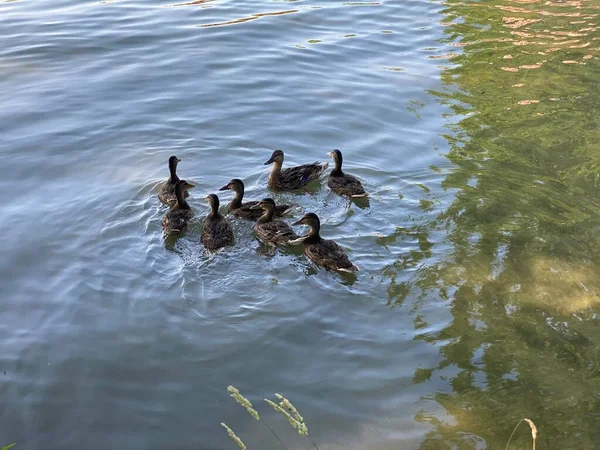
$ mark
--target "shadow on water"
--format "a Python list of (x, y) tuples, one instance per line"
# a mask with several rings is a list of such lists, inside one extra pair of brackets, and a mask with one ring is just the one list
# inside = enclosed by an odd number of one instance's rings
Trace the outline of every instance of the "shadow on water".
[(368, 197), (361, 197), (359, 198), (352, 198), (350, 201), (356, 206), (361, 209), (366, 209), (370, 208), (370, 201)]
[[(460, 448), (503, 448), (517, 422), (524, 417), (532, 418), (540, 431), (538, 442), (540, 448), (594, 448), (600, 438), (600, 394), (600, 332), (598, 327), (600, 304), (600, 212), (598, 107), (600, 102), (597, 86), (600, 29), (597, 25), (598, 9), (590, 1), (548, 2), (534, 1), (446, 2), (446, 42), (462, 48), (442, 74), (445, 90), (431, 93), (452, 110), (456, 120), (446, 136), (451, 146), (447, 157), (453, 164), (441, 186), (456, 195), (447, 208), (428, 222), (398, 229), (394, 235), (379, 239), (382, 246), (398, 241), (416, 241), (417, 247), (386, 269), (390, 307), (412, 301), (416, 338), (439, 348), (440, 361), (436, 366), (416, 369), (413, 384), (441, 382), (447, 387), (426, 400), (416, 419), (434, 425), (419, 448), (425, 449), (449, 446)], [(436, 329), (428, 325), (429, 303), (447, 305), (446, 325)], [(531, 445), (526, 426), (512, 440), (511, 449)]]

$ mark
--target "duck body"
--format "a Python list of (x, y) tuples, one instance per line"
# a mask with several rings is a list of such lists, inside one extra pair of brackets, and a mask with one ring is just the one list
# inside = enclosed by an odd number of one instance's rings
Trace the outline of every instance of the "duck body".
[(176, 202), (162, 220), (162, 224), (164, 232), (169, 235), (181, 234), (186, 232), (188, 228), (188, 222), (192, 219), (194, 215), (193, 211), (185, 199), (185, 193), (193, 186), (184, 180), (179, 180), (175, 187)]
[[(170, 176), (168, 180), (164, 182), (159, 191), (158, 197), (161, 202), (170, 206), (174, 206), (177, 201), (175, 190), (175, 187), (180, 180), (176, 172), (178, 162), (182, 161), (175, 156), (171, 156), (169, 159), (169, 166)], [(184, 189), (184, 197), (187, 198), (190, 194)]]
[(288, 245), (290, 241), (294, 240), (299, 238), (290, 225), (281, 220), (273, 218), (275, 213), (275, 202), (271, 199), (267, 198), (260, 201), (257, 205), (253, 206), (254, 210), (259, 210), (259, 208), (263, 210), (263, 214), (257, 221), (254, 228), (257, 236), (262, 242), (276, 246), (283, 246)]
[[(260, 210), (252, 209), (252, 207), (258, 205), (259, 201), (251, 201), (241, 205), (241, 206), (236, 208), (232, 208), (228, 205), (229, 212), (235, 216), (251, 220), (258, 220), (262, 214)], [(274, 213), (274, 217), (281, 217), (285, 215), (291, 208), (287, 205), (277, 205)]]
[(228, 220), (220, 214), (218, 210), (219, 206), (219, 202), (218, 197), (213, 193), (206, 197), (211, 207), (211, 211), (207, 217), (204, 223), (201, 234), (201, 242), (207, 250), (214, 251), (226, 246), (232, 245), (234, 240), (233, 230)]
[[(258, 208), (252, 209), (260, 203), (257, 201), (250, 201), (243, 204), (244, 190), (245, 188), (242, 180), (236, 179), (232, 179), (228, 184), (219, 189), (220, 191), (231, 190), (235, 192), (234, 198), (227, 204), (228, 212), (235, 216), (251, 220), (258, 220), (263, 214), (262, 209)], [(281, 217), (291, 209), (289, 205), (276, 205), (274, 213), (274, 217)]]
[(301, 240), (304, 244), (304, 252), (308, 258), (318, 265), (323, 267), (327, 270), (333, 270), (345, 272), (355, 272), (359, 270), (357, 266), (352, 263), (343, 249), (335, 241), (324, 239), (320, 236), (320, 222), (318, 217), (312, 213), (308, 213), (300, 220), (293, 225), (304, 224), (310, 226), (310, 231), (307, 236), (296, 240), (291, 244), (299, 243)]
[(354, 176), (343, 172), (341, 168), (343, 159), (340, 151), (336, 149), (328, 154), (334, 159), (335, 167), (330, 174), (328, 180), (328, 186), (331, 190), (339, 195), (355, 198), (367, 197), (368, 195), (365, 191), (360, 181)]
[(282, 166), (284, 159), (284, 153), (280, 150), (276, 150), (268, 161), (265, 162), (265, 165), (274, 164), (273, 168), (268, 179), (268, 186), (275, 191), (285, 191), (301, 189), (313, 180), (317, 180), (328, 167), (328, 163), (315, 162), (311, 164), (307, 164), (283, 169)]

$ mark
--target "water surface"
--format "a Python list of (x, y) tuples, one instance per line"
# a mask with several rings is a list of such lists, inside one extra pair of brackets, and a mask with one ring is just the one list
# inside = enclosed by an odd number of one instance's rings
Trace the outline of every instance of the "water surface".
[[(531, 417), (539, 428), (538, 448), (593, 448), (600, 438), (599, 224), (598, 107), (599, 8), (593, 1), (371, 2), (295, 1), (93, 2), (0, 2), (0, 121), (1, 185), (0, 228), (5, 239), (0, 257), (0, 377), (0, 443), (18, 442), (18, 449), (112, 448), (143, 449), (235, 448), (218, 423), (227, 422), (251, 448), (277, 448), (278, 443), (226, 395), (229, 383), (246, 393), (291, 450), (311, 447), (260, 400), (281, 391), (300, 409), (320, 449), (372, 449), (503, 448), (520, 418)], [(361, 178), (371, 195), (369, 208), (347, 202), (317, 184), (310, 194), (274, 194), (275, 199), (321, 215), (324, 236), (338, 240), (361, 270), (357, 280), (318, 270), (297, 252), (260, 253), (249, 223), (235, 220), (236, 246), (216, 256), (206, 255), (198, 243), (201, 219), (208, 210), (202, 198), (236, 176), (246, 182), (248, 199), (267, 196), (265, 162), (274, 148), (283, 148), (289, 164), (325, 160), (333, 147), (343, 150), (348, 171)], [(168, 176), (166, 162), (171, 153), (181, 157), (180, 175), (198, 186), (189, 199), (199, 218), (185, 238), (165, 243), (159, 222), (166, 211), (156, 198), (157, 185)], [(515, 449), (530, 445), (525, 426), (514, 434)]]

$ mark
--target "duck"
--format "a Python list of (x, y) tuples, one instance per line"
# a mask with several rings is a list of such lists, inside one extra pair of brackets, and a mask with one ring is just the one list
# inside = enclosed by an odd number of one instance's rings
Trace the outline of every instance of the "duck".
[(205, 198), (211, 207), (211, 211), (208, 215), (204, 223), (201, 233), (201, 242), (208, 251), (215, 251), (227, 246), (232, 245), (234, 240), (234, 235), (231, 225), (227, 219), (219, 213), (219, 198), (214, 194), (210, 194)]
[(176, 202), (162, 220), (162, 225), (165, 233), (169, 235), (173, 235), (186, 232), (188, 227), (188, 221), (191, 220), (194, 214), (193, 211), (187, 202), (185, 196), (188, 190), (195, 186), (185, 180), (179, 180), (175, 186), (175, 190)]
[(352, 175), (343, 172), (342, 169), (343, 156), (340, 150), (336, 149), (327, 154), (334, 159), (335, 167), (331, 172), (328, 179), (328, 185), (331, 190), (336, 193), (343, 196), (347, 196), (351, 198), (358, 198), (367, 197), (368, 195), (365, 191), (360, 181)]
[[(170, 206), (173, 206), (177, 201), (175, 193), (175, 186), (180, 180), (176, 173), (177, 166), (181, 159), (179, 159), (175, 156), (171, 156), (168, 161), (170, 176), (168, 180), (162, 184), (159, 192), (158, 197), (161, 202)], [(187, 198), (190, 194), (186, 191), (184, 191), (184, 196)]]
[(275, 191), (283, 191), (296, 190), (304, 187), (310, 182), (318, 179), (327, 168), (330, 163), (313, 162), (315, 163), (291, 167), (282, 169), (282, 165), (284, 160), (284, 154), (282, 150), (275, 150), (272, 154), (269, 160), (264, 163), (264, 165), (274, 164), (273, 168), (268, 179), (268, 186)]
[(292, 225), (307, 225), (310, 229), (308, 235), (292, 241), (291, 240), (290, 245), (304, 244), (304, 252), (309, 259), (328, 270), (333, 270), (352, 273), (359, 270), (358, 266), (354, 265), (349, 259), (345, 252), (335, 241), (323, 239), (320, 235), (320, 219), (315, 213), (307, 213), (299, 220)]
[(275, 213), (276, 206), (274, 200), (270, 198), (265, 198), (250, 208), (254, 210), (263, 209), (263, 214), (257, 221), (254, 228), (259, 239), (265, 243), (276, 246), (286, 245), (291, 241), (300, 238), (287, 223), (281, 220), (273, 218)]
[[(251, 201), (244, 203), (242, 203), (245, 187), (243, 181), (239, 179), (233, 179), (228, 182), (228, 184), (220, 188), (219, 191), (231, 190), (235, 192), (235, 196), (227, 205), (229, 213), (235, 216), (252, 220), (257, 220), (263, 215), (263, 211), (259, 208), (253, 210), (252, 207), (258, 205), (259, 201)], [(280, 217), (284, 215), (292, 209), (289, 205), (276, 205), (274, 213), (274, 217)]]

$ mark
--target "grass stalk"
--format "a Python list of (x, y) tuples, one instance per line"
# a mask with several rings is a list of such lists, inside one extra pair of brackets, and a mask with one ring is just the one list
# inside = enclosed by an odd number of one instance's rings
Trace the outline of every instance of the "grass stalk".
[(519, 426), (523, 421), (527, 422), (531, 430), (532, 444), (532, 449), (534, 450), (536, 449), (537, 429), (537, 428), (533, 421), (528, 418), (522, 418), (517, 424), (513, 430), (505, 447), (505, 450), (507, 450), (510, 443), (515, 433)]
[(228, 434), (231, 438), (238, 446), (241, 450), (247, 450), (247, 448), (243, 441), (239, 438), (231, 428), (224, 423), (220, 423), (226, 430)]

